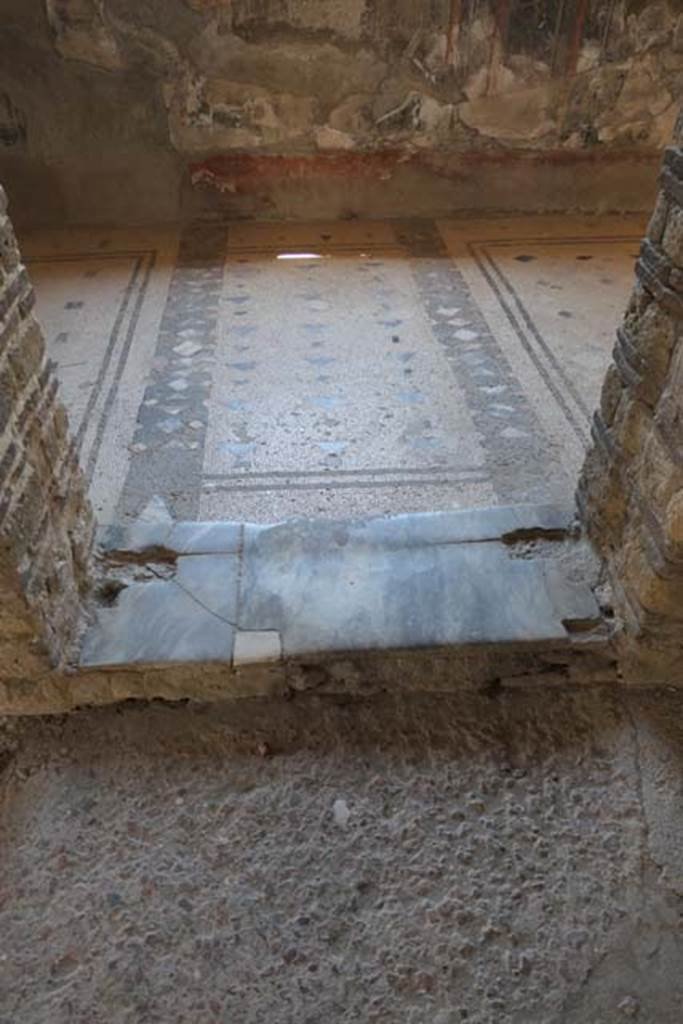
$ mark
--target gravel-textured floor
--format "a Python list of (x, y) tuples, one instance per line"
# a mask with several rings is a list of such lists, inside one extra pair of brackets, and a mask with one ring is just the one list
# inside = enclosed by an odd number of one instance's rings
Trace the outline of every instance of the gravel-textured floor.
[(125, 706), (58, 719), (4, 720), (1, 730), (0, 1021), (4, 1024), (147, 1024), (290, 1024), (351, 1021), (395, 1024), (609, 1024), (634, 1019), (652, 1024), (678, 1024), (683, 1017), (683, 868), (679, 857), (683, 832), (683, 696), (674, 694), (546, 693), (538, 691), (344, 704), (312, 698), (277, 704), (242, 703), (209, 707)]

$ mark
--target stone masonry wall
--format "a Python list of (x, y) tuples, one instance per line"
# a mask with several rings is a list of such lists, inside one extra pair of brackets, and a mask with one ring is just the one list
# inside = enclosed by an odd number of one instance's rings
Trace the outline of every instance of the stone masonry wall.
[(209, 203), (232, 214), (264, 216), (418, 212), (470, 208), (650, 207), (660, 149), (669, 141), (683, 87), (683, 3), (674, 0), (4, 0), (0, 38), (0, 174), (24, 220), (146, 221), (175, 217), (183, 204)]
[(34, 681), (52, 665), (62, 665), (68, 659), (88, 585), (88, 568), (93, 530), (93, 519), (68, 428), (66, 413), (57, 398), (57, 384), (45, 359), (42, 332), (32, 313), (34, 297), (7, 212), (5, 194), (0, 187), (0, 682)]
[(594, 445), (586, 460), (578, 491), (579, 504), (590, 536), (604, 558), (623, 630), (621, 637), (623, 669), (629, 681), (683, 683), (683, 117), (681, 113), (671, 146), (665, 153), (659, 195), (636, 268), (636, 283), (615, 345), (614, 358), (603, 387), (600, 409), (595, 413), (593, 433)]

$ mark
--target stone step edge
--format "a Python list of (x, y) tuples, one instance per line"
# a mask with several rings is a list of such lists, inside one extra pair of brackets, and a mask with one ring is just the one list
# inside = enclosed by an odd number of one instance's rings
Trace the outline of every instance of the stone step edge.
[(139, 664), (92, 669), (82, 668), (0, 687), (0, 712), (4, 714), (56, 714), (128, 701), (182, 703), (192, 702), (209, 703), (247, 699), (266, 700), (292, 700), (312, 698), (349, 701), (379, 699), (384, 696), (409, 698), (411, 694), (473, 692), (485, 692), (494, 700), (497, 694), (528, 688), (618, 688), (622, 683), (615, 652), (607, 635), (593, 635), (587, 640), (554, 643), (477, 645), (438, 651), (432, 650), (405, 651), (385, 650), (359, 654), (284, 659), (278, 663), (232, 666), (225, 663), (168, 663), (152, 666)]

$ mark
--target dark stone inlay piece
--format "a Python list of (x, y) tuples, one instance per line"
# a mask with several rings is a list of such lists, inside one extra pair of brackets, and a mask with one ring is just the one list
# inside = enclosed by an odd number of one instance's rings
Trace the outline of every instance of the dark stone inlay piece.
[[(117, 510), (119, 518), (137, 518), (155, 494), (161, 496), (175, 519), (193, 520), (198, 517), (204, 444), (208, 422), (208, 403), (212, 380), (211, 374), (194, 374), (175, 348), (190, 336), (201, 338), (201, 350), (191, 360), (213, 356), (217, 341), (217, 331), (227, 243), (227, 230), (224, 226), (196, 221), (186, 226), (181, 236), (177, 263), (173, 273), (159, 331), (150, 378), (139, 411), (133, 443), (133, 455)], [(162, 409), (171, 399), (180, 410), (181, 427), (170, 435), (163, 427), (168, 415)]]
[[(455, 265), (435, 224), (431, 221), (413, 222), (403, 223), (398, 236), (411, 260), (412, 271), (425, 309), (431, 320), (434, 336), (443, 348), (467, 403), (471, 418), (477, 430), (493, 485), (500, 500), (505, 503), (552, 502), (571, 493), (571, 485), (561, 465), (552, 452), (552, 446), (530, 404), (518, 379), (474, 299), (462, 275)], [(459, 328), (450, 323), (455, 306), (459, 310), (458, 319), (467, 323), (467, 342), (458, 338)], [(505, 415), (491, 415), (492, 394), (499, 405), (496, 411)], [(472, 357), (472, 345), (476, 343), (476, 359)]]

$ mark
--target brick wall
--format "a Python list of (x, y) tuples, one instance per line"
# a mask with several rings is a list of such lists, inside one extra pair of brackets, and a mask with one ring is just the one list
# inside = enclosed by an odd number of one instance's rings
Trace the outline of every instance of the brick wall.
[(32, 679), (52, 666), (68, 662), (89, 581), (89, 562), (93, 531), (93, 519), (63, 407), (57, 399), (57, 383), (46, 360), (41, 330), (32, 312), (34, 296), (7, 213), (6, 196), (0, 187), (0, 682)]
[(621, 628), (619, 636), (625, 676), (629, 681), (683, 683), (683, 113), (679, 117), (672, 146), (665, 152), (658, 199), (637, 264), (635, 286), (615, 344), (614, 357), (603, 387), (600, 409), (595, 414), (593, 433), (594, 445), (587, 457), (578, 488), (579, 507), (591, 539), (604, 559)]

